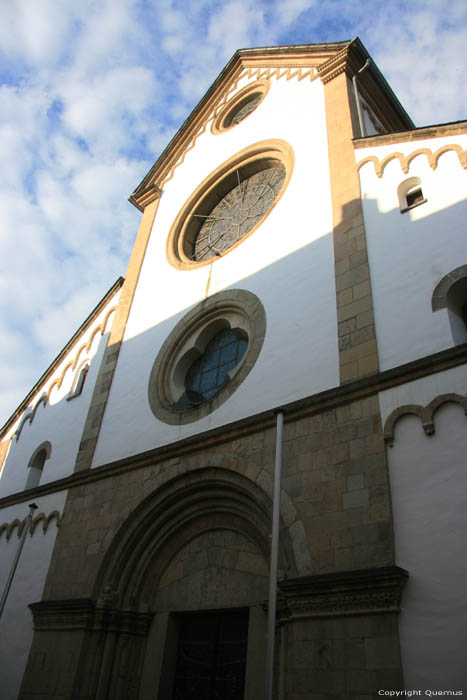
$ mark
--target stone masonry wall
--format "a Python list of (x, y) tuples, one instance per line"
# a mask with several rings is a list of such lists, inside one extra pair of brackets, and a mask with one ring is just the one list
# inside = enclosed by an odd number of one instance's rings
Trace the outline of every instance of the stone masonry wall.
[[(381, 428), (377, 397), (372, 397), (286, 423), (284, 432), (281, 512), (283, 523), (291, 538), (298, 573), (322, 573), (393, 564), (393, 542), (385, 448)], [(182, 474), (209, 467), (220, 467), (242, 474), (272, 498), (275, 431), (272, 426), (210, 447), (208, 439), (194, 447), (191, 452), (139, 468), (131, 467), (112, 476), (109, 470), (105, 478), (71, 489), (43, 598), (59, 599), (90, 596), (99, 567), (108, 548), (120, 527), (140, 502), (170, 480)]]
[[(175, 513), (189, 508), (186, 494), (197, 492), (200, 501), (204, 496), (203, 475), (209, 474), (212, 482), (231, 494), (231, 501), (219, 502), (215, 492), (206, 494), (206, 510), (201, 519), (167, 537), (169, 551), (154, 564), (144, 599), (133, 601), (143, 616), (146, 611), (260, 605), (266, 602), (269, 522), (272, 496), (275, 437), (274, 419), (270, 415), (255, 424), (210, 435), (173, 447), (165, 456), (147, 454), (123, 463), (92, 470), (87, 483), (71, 487), (41, 604), (65, 601), (90, 601), (90, 607), (112, 604), (112, 592), (106, 594), (102, 570), (112, 551), (119, 551), (119, 540), (135, 528), (139, 513), (178, 483), (167, 503)], [(281, 580), (298, 581), (393, 566), (394, 562), (392, 525), (385, 451), (377, 398), (373, 396), (319, 411), (319, 406), (286, 416), (283, 446), (283, 475), (281, 501)], [(355, 602), (343, 602), (337, 594), (337, 610), (319, 617), (311, 604), (303, 618), (293, 595), (287, 604), (293, 605), (283, 624), (287, 651), (282, 671), (288, 698), (341, 700), (344, 687), (346, 696), (366, 700), (385, 677), (395, 687), (402, 687), (395, 606), (387, 606), (384, 596), (369, 598), (369, 609), (349, 610)], [(59, 652), (50, 653), (50, 637), (68, 632), (36, 632), (20, 700), (62, 697), (63, 662)], [(261, 541), (255, 541), (254, 529), (236, 532), (237, 502), (242, 489), (263, 514), (265, 525)], [(81, 674), (77, 650), (67, 660), (67, 687)], [(142, 519), (141, 537), (153, 519), (165, 517), (155, 507)], [(47, 693), (34, 684), (38, 668), (47, 668)], [(88, 612), (77, 624), (88, 630), (93, 613)], [(85, 645), (86, 633), (72, 632), (70, 640), (80, 638)], [(75, 630), (76, 617), (67, 612), (68, 625)], [(305, 669), (313, 668), (313, 681)]]

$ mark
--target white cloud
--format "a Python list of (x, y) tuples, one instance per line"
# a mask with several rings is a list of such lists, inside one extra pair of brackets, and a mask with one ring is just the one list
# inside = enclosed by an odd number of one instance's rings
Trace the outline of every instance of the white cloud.
[(316, 4), (316, 0), (284, 0), (284, 2), (278, 3), (276, 7), (277, 15), (277, 21), (282, 25), (289, 25), (296, 20), (304, 12), (311, 9)]
[(139, 121), (140, 114), (150, 106), (157, 95), (157, 82), (151, 69), (133, 66), (108, 69), (102, 74), (97, 75), (90, 81), (75, 80), (66, 82), (58, 94), (63, 102), (63, 124), (77, 136), (85, 140), (92, 149), (102, 157), (107, 153), (116, 152), (130, 145), (137, 134), (147, 129), (147, 123)]
[(76, 3), (68, 2), (58, 3), (54, 0), (16, 0), (0, 4), (0, 43), (4, 51), (29, 63), (40, 64), (50, 64), (57, 60), (67, 46), (70, 36)]
[(464, 2), (456, 0), (442, 4), (433, 0), (429, 2), (413, 2), (410, 11), (399, 16), (395, 23), (390, 10), (390, 4), (377, 15), (373, 27), (378, 39), (374, 52), (374, 58), (382, 69), (394, 90), (417, 124), (437, 123), (465, 118), (465, 108), (461, 96), (465, 90), (462, 76), (467, 69), (467, 55), (465, 51), (465, 33), (467, 29), (467, 7)]
[(214, 12), (210, 19), (207, 35), (207, 41), (214, 46), (216, 53), (226, 61), (239, 48), (243, 48), (249, 45), (253, 35), (261, 35), (264, 28), (264, 14), (260, 5), (252, 5), (245, 0), (235, 0), (222, 6), (219, 12)]
[(3, 334), (0, 365), (4, 395), (0, 408), (4, 418), (13, 410), (90, 310), (120, 274), (124, 274), (140, 216), (126, 199), (237, 48), (252, 46), (340, 41), (359, 35), (405, 107), (418, 124), (465, 118), (463, 97), (467, 58), (464, 44), (467, 25), (465, 0), (411, 0), (374, 0), (370, 8), (361, 0), (257, 0), (253, 4), (243, 0), (128, 0), (11, 0), (0, 4), (0, 135), (2, 146), (0, 153), (0, 314)]
[(50, 103), (50, 99), (46, 92), (35, 87), (29, 88), (24, 85), (20, 87), (12, 87), (4, 85), (0, 87), (0, 136), (2, 147), (0, 151), (0, 170), (2, 174), (2, 186), (13, 186), (21, 189), (26, 178), (34, 163), (38, 145), (42, 138), (46, 121), (46, 113)]

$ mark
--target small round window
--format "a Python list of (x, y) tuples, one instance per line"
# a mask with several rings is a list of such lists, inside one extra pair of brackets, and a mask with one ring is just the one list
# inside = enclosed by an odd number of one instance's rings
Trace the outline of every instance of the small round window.
[(271, 83), (266, 78), (252, 83), (237, 92), (221, 109), (218, 113), (212, 125), (212, 133), (217, 134), (222, 133), (230, 129), (240, 123), (256, 110), (267, 94)]
[(225, 128), (232, 126), (239, 123), (255, 110), (262, 98), (262, 94), (259, 92), (248, 96), (243, 100), (233, 109), (229, 113), (225, 119), (223, 124)]
[(149, 380), (148, 397), (151, 410), (157, 418), (168, 424), (186, 424), (200, 419), (213, 411), (228, 399), (247, 376), (254, 365), (263, 345), (266, 326), (264, 307), (255, 295), (244, 290), (232, 290), (218, 293), (204, 301), (187, 314), (175, 327), (161, 348), (154, 363)]

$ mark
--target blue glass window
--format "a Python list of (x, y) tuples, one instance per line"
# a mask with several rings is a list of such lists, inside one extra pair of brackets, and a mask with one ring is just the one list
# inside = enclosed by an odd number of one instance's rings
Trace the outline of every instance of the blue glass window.
[(229, 380), (228, 373), (240, 362), (247, 348), (248, 343), (246, 339), (238, 338), (230, 329), (221, 331), (209, 342), (203, 355), (196, 360), (188, 371), (185, 381), (186, 391), (174, 407), (181, 409), (197, 405), (211, 399)]

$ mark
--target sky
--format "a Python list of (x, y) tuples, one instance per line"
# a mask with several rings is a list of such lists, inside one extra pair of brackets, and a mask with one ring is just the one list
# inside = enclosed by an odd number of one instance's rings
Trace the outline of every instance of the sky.
[(0, 426), (8, 418), (96, 304), (120, 275), (124, 276), (141, 215), (127, 199), (236, 50), (249, 47), (345, 41), (358, 35), (417, 126), (465, 119), (465, 76), (467, 72), (467, 3), (463, 0), (238, 0), (3, 0), (0, 6), (0, 308), (2, 334), (0, 346)]

